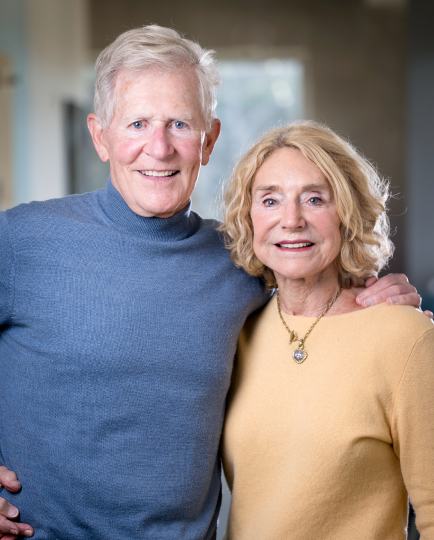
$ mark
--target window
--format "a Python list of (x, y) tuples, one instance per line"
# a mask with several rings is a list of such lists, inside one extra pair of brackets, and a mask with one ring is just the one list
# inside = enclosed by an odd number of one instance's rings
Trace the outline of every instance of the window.
[(220, 217), (218, 200), (221, 199), (222, 185), (229, 175), (238, 158), (244, 153), (255, 139), (270, 128), (305, 116), (305, 73), (304, 63), (297, 59), (271, 57), (260, 60), (232, 59), (219, 61), (223, 83), (218, 93), (217, 117), (222, 121), (222, 131), (209, 164), (201, 169), (198, 182), (193, 197), (193, 209), (203, 217)]

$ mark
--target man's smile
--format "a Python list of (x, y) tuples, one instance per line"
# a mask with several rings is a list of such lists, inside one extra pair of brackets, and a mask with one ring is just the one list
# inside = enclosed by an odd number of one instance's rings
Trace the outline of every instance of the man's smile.
[(144, 171), (139, 171), (142, 175), (152, 177), (170, 177), (180, 172), (179, 170), (160, 171), (146, 170)]

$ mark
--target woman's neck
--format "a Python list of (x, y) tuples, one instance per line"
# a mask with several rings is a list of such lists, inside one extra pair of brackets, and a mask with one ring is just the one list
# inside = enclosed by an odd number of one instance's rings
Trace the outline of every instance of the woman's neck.
[(306, 316), (315, 317), (319, 316), (339, 291), (338, 272), (332, 265), (319, 274), (307, 277), (295, 279), (289, 279), (279, 275), (275, 275), (279, 289), (280, 302), (282, 311), (288, 314), (299, 316)]

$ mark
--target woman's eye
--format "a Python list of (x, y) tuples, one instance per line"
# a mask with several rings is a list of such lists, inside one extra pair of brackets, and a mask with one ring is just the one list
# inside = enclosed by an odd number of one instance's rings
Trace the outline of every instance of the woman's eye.
[(141, 121), (137, 121), (133, 123), (133, 127), (136, 129), (141, 129), (143, 125), (143, 122)]
[(320, 204), (322, 201), (322, 199), (318, 197), (312, 197), (309, 199), (309, 203), (316, 205), (316, 204)]
[(275, 205), (276, 201), (273, 199), (265, 199), (263, 202), (265, 206), (270, 207)]
[(176, 129), (180, 129), (184, 128), (185, 124), (185, 123), (181, 121), (177, 121), (173, 123), (175, 124), (174, 125)]

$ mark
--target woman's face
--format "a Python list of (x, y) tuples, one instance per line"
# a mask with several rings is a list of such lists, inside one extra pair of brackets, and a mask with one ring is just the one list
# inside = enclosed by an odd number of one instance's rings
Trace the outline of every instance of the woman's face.
[(276, 151), (266, 160), (256, 173), (252, 187), (252, 200), (251, 215), (254, 231), (254, 240), (253, 245), (256, 256), (260, 261), (274, 271), (277, 281), (281, 278), (290, 279), (308, 278), (320, 273), (330, 266), (339, 254), (341, 244), (340, 223), (329, 182), (319, 168), (306, 159), (298, 149), (284, 148)]

